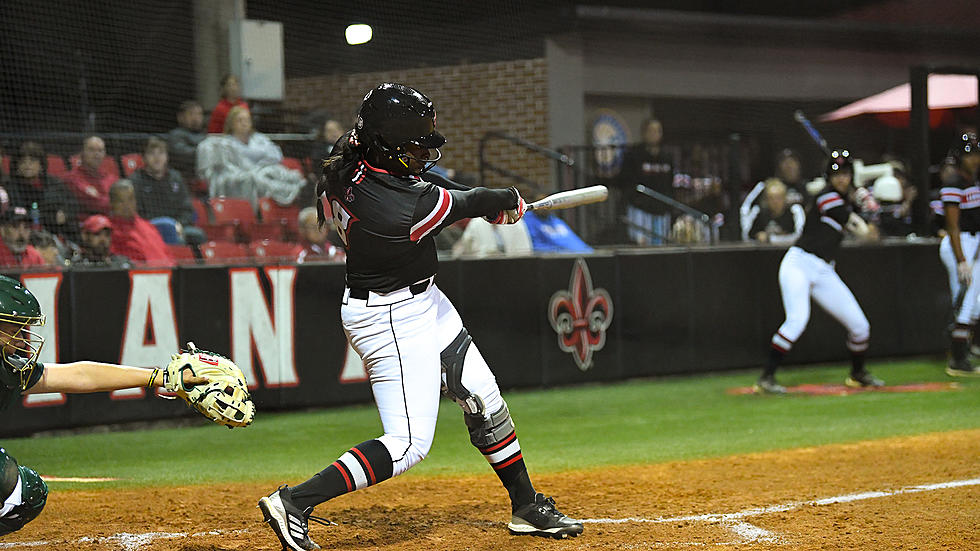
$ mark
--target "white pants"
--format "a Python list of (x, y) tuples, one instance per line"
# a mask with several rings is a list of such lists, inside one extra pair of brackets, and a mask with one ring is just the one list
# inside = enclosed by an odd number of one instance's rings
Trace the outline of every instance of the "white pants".
[(862, 352), (867, 349), (870, 333), (870, 325), (854, 296), (840, 278), (832, 265), (821, 258), (796, 247), (791, 247), (782, 260), (779, 271), (779, 281), (786, 318), (772, 339), (772, 346), (787, 353), (806, 328), (811, 312), (811, 298), (827, 312), (840, 322), (848, 332), (847, 347), (853, 352)]
[[(462, 321), (452, 303), (433, 283), (424, 293), (413, 296), (407, 288), (385, 294), (370, 293), (367, 300), (351, 298), (346, 292), (341, 311), (342, 323), (350, 344), (362, 359), (369, 376), (375, 400), (382, 421), (384, 435), (378, 439), (386, 446), (393, 460), (393, 476), (403, 473), (424, 458), (431, 446), (436, 426), (442, 382), (440, 354), (457, 336), (463, 327)], [(481, 397), (485, 405), (485, 419), (505, 405), (494, 377), (475, 344), (470, 344), (465, 356), (461, 382), (465, 388)]]
[[(951, 295), (954, 305), (957, 309), (954, 313), (956, 323), (966, 325), (972, 324), (980, 314), (978, 303), (980, 296), (980, 264), (977, 260), (977, 249), (980, 244), (980, 238), (975, 234), (960, 232), (960, 241), (962, 252), (967, 261), (972, 263), (973, 272), (973, 281), (964, 291), (958, 277), (957, 264), (948, 235), (944, 236), (940, 245), (940, 257), (948, 272)], [(957, 305), (956, 301), (961, 298), (960, 293), (963, 293), (961, 302)]]

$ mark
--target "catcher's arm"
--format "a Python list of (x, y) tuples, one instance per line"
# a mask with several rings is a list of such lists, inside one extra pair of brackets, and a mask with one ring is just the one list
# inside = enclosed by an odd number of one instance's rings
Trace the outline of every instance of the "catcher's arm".
[[(80, 361), (68, 363), (44, 363), (44, 372), (38, 383), (27, 390), (25, 394), (52, 392), (75, 393), (87, 393), (109, 391), (131, 388), (146, 387), (150, 384), (153, 376), (152, 387), (163, 387), (164, 383), (160, 370), (97, 362), (89, 361)], [(202, 384), (209, 380), (205, 377), (194, 376), (189, 372), (184, 372), (183, 378), (186, 385)]]

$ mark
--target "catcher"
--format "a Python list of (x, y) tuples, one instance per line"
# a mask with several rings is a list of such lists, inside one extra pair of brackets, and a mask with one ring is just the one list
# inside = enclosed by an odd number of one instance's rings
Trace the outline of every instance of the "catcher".
[[(18, 281), (5, 276), (0, 276), (0, 411), (6, 409), (24, 394), (52, 392), (71, 393), (89, 393), (141, 387), (152, 388), (163, 387), (188, 401), (195, 409), (208, 411), (205, 415), (217, 422), (231, 426), (242, 426), (249, 423), (254, 415), (254, 407), (247, 398), (247, 391), (240, 371), (227, 359), (193, 349), (174, 355), (166, 369), (151, 369), (88, 361), (43, 364), (37, 360), (45, 340), (30, 328), (44, 324), (44, 318), (38, 302), (31, 292)], [(0, 447), (0, 537), (20, 529), (40, 514), (46, 502), (47, 486), (37, 473), (28, 467), (19, 464)], [(229, 411), (228, 404), (242, 411), (241, 415)], [(240, 387), (233, 381), (236, 376), (241, 379)], [(232, 398), (241, 398), (245, 400), (236, 404)]]

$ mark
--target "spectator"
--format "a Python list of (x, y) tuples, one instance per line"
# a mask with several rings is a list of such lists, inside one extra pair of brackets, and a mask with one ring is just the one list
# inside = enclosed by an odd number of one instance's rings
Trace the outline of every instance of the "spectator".
[(873, 197), (881, 205), (878, 214), (878, 224), (883, 236), (904, 237), (913, 233), (912, 218), (912, 203), (917, 195), (917, 191), (914, 185), (903, 186), (902, 182), (897, 176), (881, 176), (875, 180), (872, 192)]
[(636, 184), (641, 184), (655, 191), (673, 198), (674, 159), (662, 149), (663, 130), (661, 122), (654, 117), (643, 122), (643, 142), (627, 150), (624, 156), (621, 184), (623, 195), (626, 200), (626, 216), (630, 223), (627, 233), (633, 241), (639, 244), (661, 244), (670, 230), (671, 212), (669, 206), (660, 201), (650, 198), (635, 191)]
[(135, 263), (172, 266), (175, 262), (157, 228), (138, 215), (136, 197), (133, 185), (129, 180), (122, 179), (113, 184), (109, 192), (111, 215), (110, 219), (113, 235), (110, 249), (112, 253), (125, 256)]
[(79, 207), (76, 199), (63, 182), (47, 174), (45, 166), (47, 156), (41, 144), (29, 141), (22, 144), (14, 161), (13, 176), (8, 188), (11, 204), (20, 205), (30, 209), (34, 204), (38, 205), (41, 225), (47, 230), (70, 240), (76, 240), (78, 236), (77, 224)]
[(203, 243), (206, 239), (203, 231), (194, 226), (196, 215), (188, 192), (178, 171), (168, 167), (168, 152), (167, 143), (160, 138), (152, 137), (147, 141), (143, 156), (145, 165), (129, 177), (136, 192), (139, 215), (158, 227), (168, 227), (172, 229), (160, 231), (177, 236), (174, 243)]
[(794, 242), (802, 232), (806, 216), (804, 209), (799, 203), (788, 204), (788, 195), (787, 186), (777, 178), (770, 178), (765, 181), (765, 185), (762, 203), (752, 206), (752, 212), (753, 222), (748, 234), (751, 239), (763, 243), (785, 244)]
[(328, 158), (333, 150), (335, 144), (346, 131), (339, 122), (329, 118), (316, 133), (316, 137), (311, 146), (310, 157), (314, 173), (319, 173), (319, 165), (322, 160)]
[(11, 206), (0, 215), (0, 237), (2, 241), (0, 245), (0, 265), (10, 267), (17, 266), (22, 267), (43, 266), (46, 262), (39, 252), (29, 243), (30, 231), (28, 210), (22, 206)]
[(198, 146), (198, 175), (209, 182), (210, 196), (215, 197), (235, 197), (249, 199), (255, 207), (258, 198), (268, 196), (281, 205), (290, 205), (302, 191), (305, 181), (304, 176), (297, 171), (288, 169), (280, 164), (283, 157), (281, 149), (266, 136), (254, 130), (250, 113), (246, 108), (233, 107), (225, 120), (226, 134), (219, 136), (210, 136)]
[(106, 149), (104, 141), (98, 136), (92, 135), (84, 139), (81, 155), (81, 164), (70, 171), (65, 182), (69, 190), (73, 193), (79, 204), (81, 213), (88, 214), (100, 213), (104, 214), (109, 212), (109, 201), (108, 192), (110, 187), (119, 177), (103, 169), (102, 164), (106, 155)]
[(31, 245), (37, 250), (44, 260), (47, 266), (62, 268), (66, 266), (67, 262), (62, 252), (62, 248), (56, 237), (48, 231), (41, 230), (31, 232), (29, 240)]
[(6, 186), (9, 176), (5, 168), (3, 161), (5, 157), (5, 153), (1, 144), (0, 147), (0, 186)]
[(337, 235), (333, 220), (329, 217), (322, 228), (318, 225), (316, 207), (306, 207), (299, 212), (298, 219), (298, 226), (302, 248), (297, 257), (297, 263), (302, 263), (310, 261), (342, 261), (346, 260), (346, 254), (341, 246), (336, 245), (330, 241), (330, 235)]
[(476, 217), (469, 220), (459, 239), (455, 242), (452, 248), (452, 256), (478, 258), (500, 255), (518, 255), (529, 254), (533, 251), (533, 247), (530, 234), (523, 218), (515, 223), (506, 225), (492, 224), (481, 217)]
[(128, 269), (133, 267), (127, 257), (111, 253), (112, 243), (112, 224), (108, 217), (101, 215), (92, 215), (81, 224), (81, 246), (70, 259), (70, 265), (80, 267), (106, 267)]
[(185, 181), (196, 178), (196, 154), (197, 146), (207, 137), (203, 125), (203, 111), (201, 106), (197, 101), (189, 100), (180, 104), (177, 114), (178, 126), (169, 131), (167, 138), (171, 163), (174, 169), (181, 173)]
[(221, 98), (218, 103), (212, 111), (207, 129), (208, 133), (216, 134), (224, 132), (226, 125), (226, 118), (230, 111), (235, 107), (241, 107), (247, 111), (249, 106), (242, 100), (241, 95), (240, 83), (237, 76), (230, 74), (226, 74), (220, 82), (221, 88)]
[[(790, 205), (798, 204), (805, 205), (808, 195), (802, 179), (802, 170), (799, 156), (792, 150), (787, 148), (780, 151), (775, 158), (774, 166), (775, 178), (780, 180), (786, 186), (786, 202)], [(766, 181), (759, 181), (745, 197), (740, 207), (740, 216), (741, 234), (744, 241), (751, 240), (750, 231), (761, 208), (760, 202), (763, 198), (763, 193), (766, 188)]]

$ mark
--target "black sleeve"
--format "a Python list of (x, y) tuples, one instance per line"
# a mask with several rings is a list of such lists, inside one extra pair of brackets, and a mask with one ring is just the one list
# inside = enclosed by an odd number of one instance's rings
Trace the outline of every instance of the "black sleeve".
[(416, 241), (433, 232), (437, 232), (457, 221), (467, 218), (486, 216), (494, 216), (501, 211), (516, 208), (517, 204), (516, 192), (510, 188), (504, 189), (491, 189), (480, 187), (473, 188), (466, 191), (448, 190), (437, 185), (429, 184), (416, 201), (412, 222), (411, 239)]
[(494, 216), (503, 210), (513, 209), (517, 207), (517, 198), (516, 193), (512, 188), (500, 189), (493, 189), (477, 187), (465, 191), (453, 190), (449, 192), (453, 199), (453, 208), (449, 215), (450, 223), (466, 218)]
[(170, 172), (171, 185), (177, 188), (176, 194), (180, 203), (178, 220), (184, 225), (194, 225), (195, 214), (191, 198), (181, 175), (178, 171), (171, 169)]

